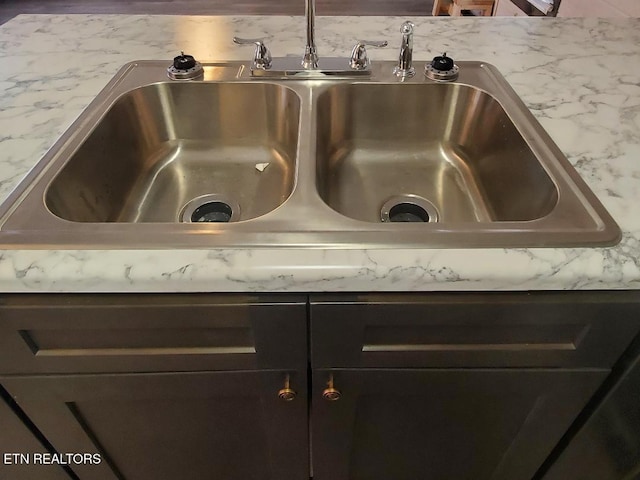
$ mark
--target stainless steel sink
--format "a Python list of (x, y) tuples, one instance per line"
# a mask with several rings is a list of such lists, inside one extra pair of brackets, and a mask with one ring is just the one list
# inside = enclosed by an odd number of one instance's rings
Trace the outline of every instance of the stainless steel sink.
[(482, 62), (460, 62), (460, 76), (452, 84), (433, 81), (420, 74), (400, 80), (392, 74), (394, 62), (377, 62), (369, 79), (256, 79), (249, 76), (246, 62), (207, 63), (202, 81), (169, 81), (166, 76), (167, 62), (141, 61), (126, 65), (38, 164), (0, 209), (0, 245), (4, 248), (122, 248), (291, 247), (330, 248), (586, 246), (615, 244), (621, 235), (617, 225), (496, 69)]

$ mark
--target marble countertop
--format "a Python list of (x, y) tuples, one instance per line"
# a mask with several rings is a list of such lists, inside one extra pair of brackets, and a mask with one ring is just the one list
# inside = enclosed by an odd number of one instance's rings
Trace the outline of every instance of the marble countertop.
[[(482, 60), (496, 65), (623, 229), (621, 244), (606, 248), (316, 250), (291, 249), (129, 250), (0, 250), (0, 292), (267, 292), (640, 289), (640, 46), (640, 19), (452, 18), (415, 17), (414, 59), (424, 61), (445, 50), (459, 60)], [(0, 201), (6, 197), (125, 62), (143, 59), (169, 59), (182, 49), (202, 60), (247, 60), (252, 50), (233, 45), (233, 35), (268, 38), (273, 55), (300, 54), (304, 45), (305, 24), (302, 17), (262, 16), (218, 17), (84, 15), (20, 15), (0, 28)], [(387, 39), (392, 47), (371, 51), (371, 58), (393, 60), (398, 53), (400, 17), (317, 17), (316, 40), (320, 55), (348, 55), (354, 39)]]

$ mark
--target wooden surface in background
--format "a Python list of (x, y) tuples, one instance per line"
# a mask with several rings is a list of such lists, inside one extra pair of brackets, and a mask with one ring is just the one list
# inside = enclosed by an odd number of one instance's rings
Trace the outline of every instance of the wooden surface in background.
[[(48, 14), (90, 13), (101, 14), (150, 14), (191, 15), (304, 15), (304, 0), (236, 0), (232, 2), (225, 0), (136, 0), (132, 1), (122, 0), (0, 0), (0, 23), (4, 23), (16, 15), (25, 13)], [(316, 0), (316, 14), (333, 16), (348, 15), (375, 15), (422, 16), (431, 14), (434, 0)]]

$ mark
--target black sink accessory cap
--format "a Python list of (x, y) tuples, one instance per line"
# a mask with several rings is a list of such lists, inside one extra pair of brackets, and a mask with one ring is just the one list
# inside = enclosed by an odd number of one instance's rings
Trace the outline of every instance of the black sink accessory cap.
[(177, 70), (188, 70), (196, 66), (196, 61), (194, 57), (190, 55), (185, 55), (184, 52), (181, 52), (181, 55), (174, 57), (173, 62), (173, 67)]
[(454, 67), (454, 63), (453, 59), (447, 56), (445, 51), (442, 56), (437, 56), (432, 60), (431, 65), (434, 70), (442, 72), (452, 70)]

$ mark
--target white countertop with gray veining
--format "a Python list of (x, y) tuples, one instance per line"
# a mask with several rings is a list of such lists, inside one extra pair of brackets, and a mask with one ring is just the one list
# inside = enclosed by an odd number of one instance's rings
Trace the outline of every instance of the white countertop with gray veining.
[[(0, 252), (0, 292), (244, 291), (249, 292), (503, 290), (640, 289), (640, 19), (439, 18), (416, 17), (414, 60), (426, 60), (445, 50), (458, 60), (481, 60), (494, 64), (512, 85), (619, 224), (624, 234), (619, 246), (608, 248), (315, 250), (292, 249), (212, 250), (145, 250), (75, 251), (6, 250)], [(217, 17), (78, 15), (21, 15), (0, 27), (0, 200), (5, 198), (125, 62), (142, 59), (170, 59), (182, 49), (202, 60), (249, 60), (253, 50), (233, 45), (232, 36), (266, 37), (274, 55), (297, 54), (303, 50), (305, 29), (302, 17)], [(320, 55), (348, 55), (355, 39), (388, 39), (391, 45), (386, 50), (370, 50), (372, 59), (395, 59), (400, 38), (399, 27), (405, 17), (317, 17), (316, 36)]]

